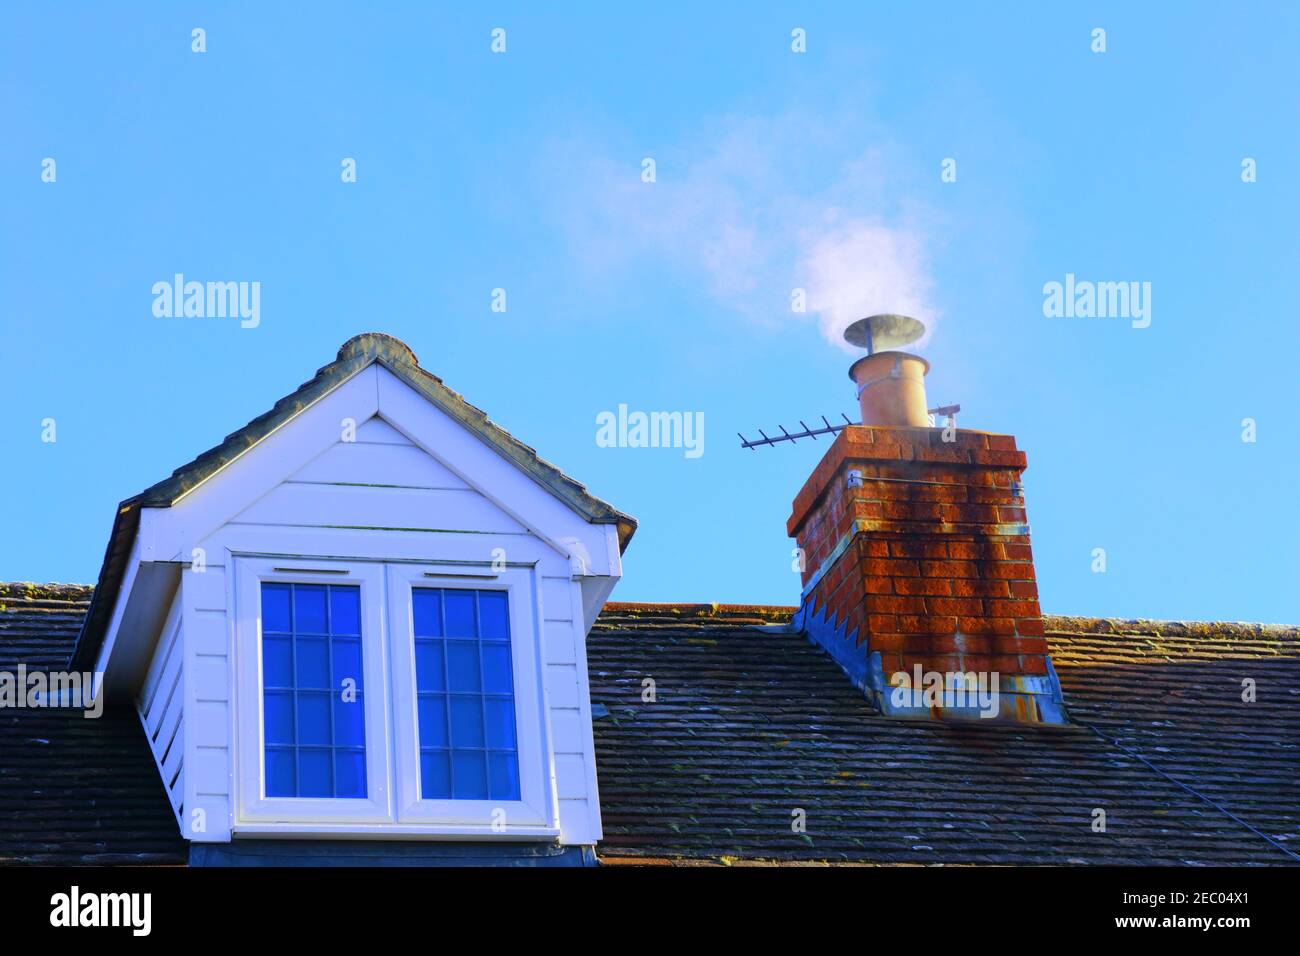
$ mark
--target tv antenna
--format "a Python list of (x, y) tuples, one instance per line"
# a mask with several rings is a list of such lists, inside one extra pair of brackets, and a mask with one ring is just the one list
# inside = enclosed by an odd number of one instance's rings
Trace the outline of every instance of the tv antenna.
[[(889, 353), (896, 356), (892, 371), (879, 377), (869, 377), (858, 386), (859, 400), (866, 407), (862, 392), (883, 384), (887, 389), (900, 377), (898, 358), (907, 359), (928, 369), (928, 363), (909, 353), (894, 351), (919, 339), (925, 334), (925, 325), (917, 319), (897, 314), (878, 314), (855, 321), (844, 330), (844, 338), (850, 344), (866, 350), (866, 356), (853, 366), (855, 370), (870, 357), (880, 355), (879, 361), (889, 364), (883, 353)], [(799, 420), (802, 431), (792, 433), (780, 424), (781, 435), (769, 436), (759, 428), (760, 439), (750, 440), (738, 432), (742, 448), (752, 449), (807, 438), (814, 440), (820, 435), (835, 434), (854, 423), (841, 412), (842, 423), (831, 424), (825, 416), (820, 416), (824, 427), (810, 428), (804, 421)], [(916, 411), (908, 415), (906, 423), (916, 425), (921, 408), (925, 410), (932, 428), (938, 415), (947, 417), (949, 427), (955, 427), (960, 405), (954, 404), (925, 409), (923, 385)], [(887, 419), (877, 424), (898, 424)], [(850, 376), (859, 381), (851, 369)]]

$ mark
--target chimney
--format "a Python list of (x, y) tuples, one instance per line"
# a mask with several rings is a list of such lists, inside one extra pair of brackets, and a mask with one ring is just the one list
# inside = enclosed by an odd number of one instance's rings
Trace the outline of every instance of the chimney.
[(1044, 636), (1021, 482), (1026, 460), (1012, 436), (957, 428), (951, 416), (946, 427), (931, 427), (923, 382), (930, 365), (921, 357), (893, 349), (921, 338), (925, 326), (905, 316), (881, 315), (857, 321), (845, 331), (846, 340), (868, 350), (849, 370), (857, 389), (863, 424), (844, 427), (795, 499), (787, 529), (803, 553), (802, 596), (795, 624), (829, 653), (885, 716), (917, 720), (1062, 724), (1068, 720)]

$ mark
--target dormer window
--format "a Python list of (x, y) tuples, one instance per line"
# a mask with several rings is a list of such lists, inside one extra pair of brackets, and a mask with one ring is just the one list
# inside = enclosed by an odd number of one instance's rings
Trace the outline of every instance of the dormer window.
[(362, 335), (344, 345), (336, 360), (269, 412), (157, 486), (123, 503), (80, 653), (96, 655), (108, 688), (136, 695), (147, 728), (158, 728), (156, 758), (184, 837), (213, 844), (289, 838), (546, 842), (589, 848), (601, 835), (583, 639), (621, 571), (620, 554), (634, 523), (544, 462), (419, 367), (409, 349), (385, 335)]

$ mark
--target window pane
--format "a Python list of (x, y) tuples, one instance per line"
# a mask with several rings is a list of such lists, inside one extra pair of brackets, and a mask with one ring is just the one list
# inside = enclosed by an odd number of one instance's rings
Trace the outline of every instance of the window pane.
[(446, 637), (477, 637), (475, 625), (475, 599), (473, 591), (457, 590), (443, 590), (446, 628)]
[(326, 613), (326, 587), (322, 585), (306, 585), (296, 584), (292, 586), (294, 598), (294, 632), (298, 634), (327, 634)]
[(420, 784), (422, 797), (426, 799), (446, 799), (452, 797), (451, 781), (450, 754), (445, 752), (427, 752), (421, 754), (421, 777)]
[(329, 587), (330, 614), (329, 625), (330, 633), (336, 635), (360, 635), (360, 617), (359, 590), (354, 588)]
[(486, 728), (486, 746), (493, 749), (508, 749), (513, 751), (516, 747), (513, 701), (507, 698), (487, 698), (485, 702)]
[(360, 640), (344, 638), (331, 640), (332, 666), (332, 689), (344, 690), (344, 681), (352, 680), (351, 687), (357, 691), (364, 690)]
[(298, 754), (299, 788), (298, 797), (334, 797), (331, 752), (328, 748), (314, 748), (312, 749), (300, 749)]
[(482, 752), (453, 752), (453, 799), (486, 799), (489, 795), (487, 780), (486, 755)]
[(506, 644), (484, 644), (482, 650), (483, 690), (488, 693), (510, 694), (513, 690), (510, 663), (510, 646)]
[(444, 695), (421, 695), (419, 699), (418, 713), (419, 738), (421, 747), (445, 747), (449, 745), (447, 718), (447, 703)]
[(476, 696), (458, 697), (451, 698), (451, 720), (452, 746), (457, 748), (468, 747), (476, 748), (484, 746), (483, 718), (481, 697)]
[(290, 748), (274, 748), (268, 747), (266, 753), (266, 797), (289, 797), (296, 796), (295, 752)]
[(264, 701), (265, 741), (267, 745), (280, 744), (292, 745), (294, 741), (294, 716), (292, 691), (270, 691), (265, 694)]
[(476, 692), (481, 690), (478, 653), (478, 646), (474, 641), (447, 641), (448, 689), (454, 692)]
[(366, 794), (365, 764), (364, 751), (336, 751), (334, 755), (335, 765), (335, 796), (363, 798)]
[[(520, 799), (516, 724), (507, 592), (500, 590), (414, 588), (412, 593), (414, 646), (421, 773), (420, 794), (423, 799)], [(445, 632), (447, 638), (433, 641), (428, 635)]]
[(416, 681), (417, 691), (441, 691), (446, 690), (442, 641), (423, 640), (417, 639), (415, 645)]
[(366, 793), (365, 734), (360, 626), (360, 588), (355, 585), (262, 584), (262, 633), (265, 794), (269, 797), (364, 797)]
[(362, 697), (359, 693), (354, 700), (345, 700), (341, 694), (332, 697), (334, 716), (334, 746), (355, 746), (364, 747), (365, 741), (363, 709)]
[(296, 662), (296, 677), (295, 686), (302, 688), (330, 689), (328, 652), (329, 644), (328, 640), (323, 638), (297, 638), (293, 645)]
[(496, 640), (505, 641), (509, 639), (507, 600), (506, 591), (479, 591), (479, 607), (481, 636), (483, 640)]
[(412, 603), (414, 636), (419, 637), (443, 637), (441, 619), (441, 591), (436, 589), (414, 589)]
[(331, 742), (330, 715), (330, 695), (326, 692), (299, 692), (297, 696), (297, 742), (301, 745), (312, 745), (329, 746)]
[(514, 753), (489, 753), (489, 786), (491, 799), (520, 800), (517, 758)]
[(291, 628), (290, 605), (290, 586), (281, 584), (264, 584), (262, 591), (262, 632), (289, 632)]
[(286, 635), (266, 635), (263, 639), (263, 675), (264, 685), (268, 687), (294, 687), (292, 653), (292, 639)]

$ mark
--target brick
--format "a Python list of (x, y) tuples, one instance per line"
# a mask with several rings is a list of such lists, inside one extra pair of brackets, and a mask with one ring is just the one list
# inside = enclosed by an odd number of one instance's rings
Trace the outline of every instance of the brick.
[(1045, 636), (1045, 630), (1041, 617), (1034, 617), (1032, 618), (1020, 618), (1015, 620), (1015, 629), (1018, 634), (1026, 636)]
[(1010, 618), (972, 617), (960, 617), (957, 622), (957, 628), (961, 633), (996, 635), (1012, 635), (1016, 633), (1016, 621)]
[(942, 541), (936, 541), (912, 539), (893, 540), (888, 544), (891, 555), (902, 558), (947, 558), (949, 545)]
[(916, 614), (927, 613), (927, 602), (925, 598), (917, 596), (869, 595), (865, 599), (869, 613)]
[(901, 578), (889, 579), (895, 592), (901, 595), (907, 595), (946, 596), (952, 594), (952, 583), (945, 579), (923, 578)]
[(960, 579), (951, 581), (951, 592), (954, 597), (988, 597), (999, 598), (1008, 596), (1008, 582), (1001, 580)]
[(898, 631), (905, 633), (954, 633), (957, 623), (957, 618), (952, 616), (904, 615), (898, 615), (897, 620)]
[(1011, 468), (1022, 470), (1027, 467), (1027, 461), (1024, 453), (1019, 451), (991, 451), (971, 450), (969, 454), (971, 463), (977, 465)]
[(991, 616), (1019, 618), (1040, 616), (1041, 612), (1037, 601), (1025, 600), (1014, 600), (988, 599), (986, 603), (986, 613)]
[(984, 610), (984, 602), (978, 598), (953, 598), (931, 597), (925, 599), (924, 603), (927, 611), (932, 614), (973, 616), (982, 614)]
[(985, 568), (984, 576), (994, 579), (1015, 580), (1035, 580), (1034, 566), (1030, 563), (1018, 562), (989, 562)]
[(920, 571), (925, 577), (944, 578), (972, 578), (979, 577), (976, 564), (971, 561), (966, 561), (944, 560), (946, 561), (922, 561)]
[(954, 541), (947, 544), (948, 557), (955, 559), (968, 560), (986, 560), (993, 557), (992, 552), (997, 545), (989, 543), (966, 541)]
[(1021, 672), (1026, 675), (1042, 676), (1047, 674), (1046, 657), (1035, 654), (1022, 657), (1021, 662)]
[(899, 619), (896, 615), (888, 614), (869, 614), (867, 618), (867, 628), (873, 634), (898, 632), (902, 630), (899, 625)]
[(1019, 637), (1015, 639), (1014, 644), (1017, 649), (1022, 655), (1029, 654), (1049, 655), (1050, 651), (1049, 647), (1045, 638), (1039, 637)]
[(912, 577), (919, 576), (921, 572), (917, 562), (909, 560), (885, 559), (868, 558), (863, 561), (863, 569), (866, 574), (873, 576)]
[(1037, 586), (1035, 581), (1009, 581), (1007, 585), (1011, 597), (1015, 598), (1030, 599), (1037, 601), (1038, 597), (1038, 593)]

